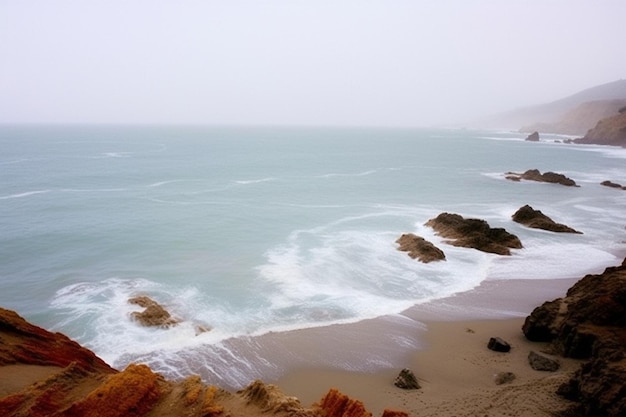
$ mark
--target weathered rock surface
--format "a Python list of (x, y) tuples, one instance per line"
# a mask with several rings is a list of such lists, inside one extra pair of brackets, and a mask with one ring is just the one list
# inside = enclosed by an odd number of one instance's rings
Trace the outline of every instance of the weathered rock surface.
[(479, 219), (466, 219), (457, 214), (443, 213), (428, 221), (426, 225), (431, 227), (441, 236), (448, 239), (453, 239), (446, 242), (455, 246), (474, 248), (486, 252), (502, 255), (511, 255), (510, 248), (517, 249), (522, 248), (522, 244), (518, 237), (509, 233), (504, 228), (491, 228), (486, 221)]
[(539, 170), (535, 169), (531, 169), (521, 173), (507, 172), (505, 175), (506, 179), (514, 181), (527, 180), (550, 183), (559, 184), (566, 186), (577, 186), (574, 180), (571, 179), (562, 174), (548, 171), (542, 174)]
[(563, 224), (554, 222), (552, 219), (544, 214), (539, 210), (534, 209), (527, 204), (519, 209), (516, 213), (513, 214), (512, 219), (516, 222), (531, 228), (536, 228), (559, 233), (573, 233), (582, 234), (582, 233)]
[(565, 297), (545, 303), (535, 309), (527, 318), (522, 329), (528, 340), (548, 342), (552, 352), (568, 357), (590, 359), (576, 373), (570, 382), (564, 385), (559, 391), (562, 395), (579, 402), (570, 415), (595, 416), (626, 416), (626, 258), (621, 266), (607, 268), (602, 274), (586, 276), (569, 289)]
[(115, 371), (92, 352), (59, 333), (51, 333), (26, 321), (15, 312), (0, 308), (0, 366), (15, 364), (27, 364), (32, 365), (66, 367), (72, 364), (84, 370), (108, 373)]
[(487, 345), (488, 349), (499, 352), (509, 352), (511, 348), (510, 344), (499, 337), (491, 337)]
[(410, 369), (404, 368), (400, 372), (394, 381), (394, 385), (399, 388), (407, 390), (412, 390), (421, 388), (415, 375)]
[(553, 372), (558, 370), (560, 368), (560, 364), (557, 360), (541, 354), (534, 351), (530, 351), (528, 356), (528, 360), (531, 367), (536, 370), (541, 371)]
[(575, 139), (574, 142), (584, 144), (595, 144), (617, 146), (626, 147), (626, 107), (622, 107), (618, 114), (600, 120), (593, 128), (589, 130), (583, 138)]
[(540, 141), (540, 137), (538, 132), (536, 131), (534, 131), (534, 132), (527, 136), (528, 137), (524, 140), (529, 141), (536, 142)]
[(323, 397), (319, 403), (319, 407), (323, 413), (322, 415), (328, 417), (370, 417), (373, 415), (366, 410), (362, 402), (357, 400), (352, 399), (335, 389), (330, 389), (330, 391)]
[[(285, 395), (275, 386), (256, 381), (237, 393), (231, 393), (214, 386), (206, 386), (198, 376), (191, 376), (180, 382), (168, 381), (145, 365), (132, 364), (120, 372), (111, 368), (94, 354), (60, 333), (51, 333), (27, 322), (14, 312), (0, 308), (0, 376), (4, 367), (24, 366), (26, 385), (13, 388), (0, 398), (0, 416), (23, 417), (132, 417), (147, 416), (154, 417), (177, 416), (196, 417), (239, 416), (258, 417), (270, 415), (282, 417), (372, 417), (361, 402), (350, 398), (333, 388), (318, 403), (304, 408), (296, 398)], [(43, 377), (35, 376), (28, 382), (29, 373), (34, 367), (51, 369)], [(408, 417), (405, 412), (385, 409), (384, 415), (388, 417)]]
[(398, 250), (408, 252), (408, 255), (413, 259), (417, 259), (425, 264), (433, 261), (446, 260), (445, 255), (443, 251), (430, 242), (421, 237), (411, 233), (400, 235), (402, 236), (395, 241), (399, 244)]
[(138, 305), (145, 310), (141, 312), (132, 312), (131, 317), (133, 320), (146, 327), (156, 327), (167, 328), (175, 325), (179, 323), (179, 320), (173, 318), (170, 313), (159, 304), (157, 302), (146, 296), (137, 296), (139, 297), (134, 297), (128, 300), (129, 303)]

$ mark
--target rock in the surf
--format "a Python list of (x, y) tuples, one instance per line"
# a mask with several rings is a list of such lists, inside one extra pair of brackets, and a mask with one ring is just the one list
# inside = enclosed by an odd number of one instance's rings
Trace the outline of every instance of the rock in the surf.
[(441, 213), (435, 218), (429, 220), (426, 225), (431, 227), (441, 236), (445, 238), (452, 239), (445, 242), (457, 246), (473, 248), (486, 252), (502, 255), (511, 255), (510, 249), (522, 249), (522, 244), (518, 237), (508, 232), (502, 228), (491, 228), (485, 220), (477, 219), (466, 219), (457, 214), (445, 213)]
[(398, 250), (408, 252), (408, 255), (413, 259), (417, 259), (425, 264), (434, 261), (446, 260), (445, 255), (443, 251), (430, 242), (421, 237), (411, 233), (403, 234), (396, 241), (399, 245)]
[(133, 320), (146, 327), (155, 327), (168, 328), (179, 323), (179, 321), (171, 316), (171, 314), (155, 301), (146, 296), (139, 296), (128, 299), (129, 303), (138, 305), (144, 308), (144, 311), (140, 312), (132, 312), (131, 317)]

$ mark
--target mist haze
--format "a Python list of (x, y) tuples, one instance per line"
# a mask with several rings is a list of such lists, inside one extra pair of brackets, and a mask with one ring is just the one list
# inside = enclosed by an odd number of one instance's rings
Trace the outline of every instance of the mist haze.
[(593, 86), (625, 78), (626, 56), (622, 51), (625, 31), (626, 2), (620, 1), (361, 1), (182, 1), (0, 1), (0, 123), (125, 123), (418, 126), (455, 124), (512, 108), (549, 102)]

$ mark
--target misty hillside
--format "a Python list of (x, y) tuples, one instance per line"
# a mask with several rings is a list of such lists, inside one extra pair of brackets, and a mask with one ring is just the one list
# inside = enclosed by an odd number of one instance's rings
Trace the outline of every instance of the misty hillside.
[(575, 135), (579, 134), (583, 135), (590, 129), (594, 127), (599, 120), (616, 114), (620, 108), (626, 105), (626, 80), (619, 80), (613, 82), (593, 87), (564, 98), (544, 104), (517, 109), (487, 117), (476, 122), (482, 127), (493, 128), (507, 128), (525, 131), (536, 131), (569, 134)]

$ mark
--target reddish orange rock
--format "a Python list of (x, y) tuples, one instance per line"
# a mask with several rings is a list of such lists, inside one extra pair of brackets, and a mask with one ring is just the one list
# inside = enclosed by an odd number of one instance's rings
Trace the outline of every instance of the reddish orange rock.
[(82, 400), (74, 404), (62, 413), (61, 416), (92, 417), (142, 416), (152, 409), (161, 397), (161, 390), (160, 385), (165, 383), (162, 377), (152, 372), (148, 366), (130, 364), (123, 372), (113, 375), (103, 384), (88, 395)]
[(386, 408), (383, 412), (382, 417), (409, 417), (408, 413), (407, 413), (403, 411), (387, 409)]
[(326, 414), (326, 417), (372, 417), (372, 414), (365, 409), (364, 405), (361, 401), (352, 399), (336, 389), (332, 388), (320, 401), (319, 406)]
[(107, 372), (114, 372), (114, 370), (92, 352), (84, 348), (64, 335), (57, 333), (52, 333), (29, 323), (13, 311), (0, 308), (0, 357), (0, 365), (19, 363), (24, 364), (65, 367), (74, 363), (87, 370), (99, 370)]

